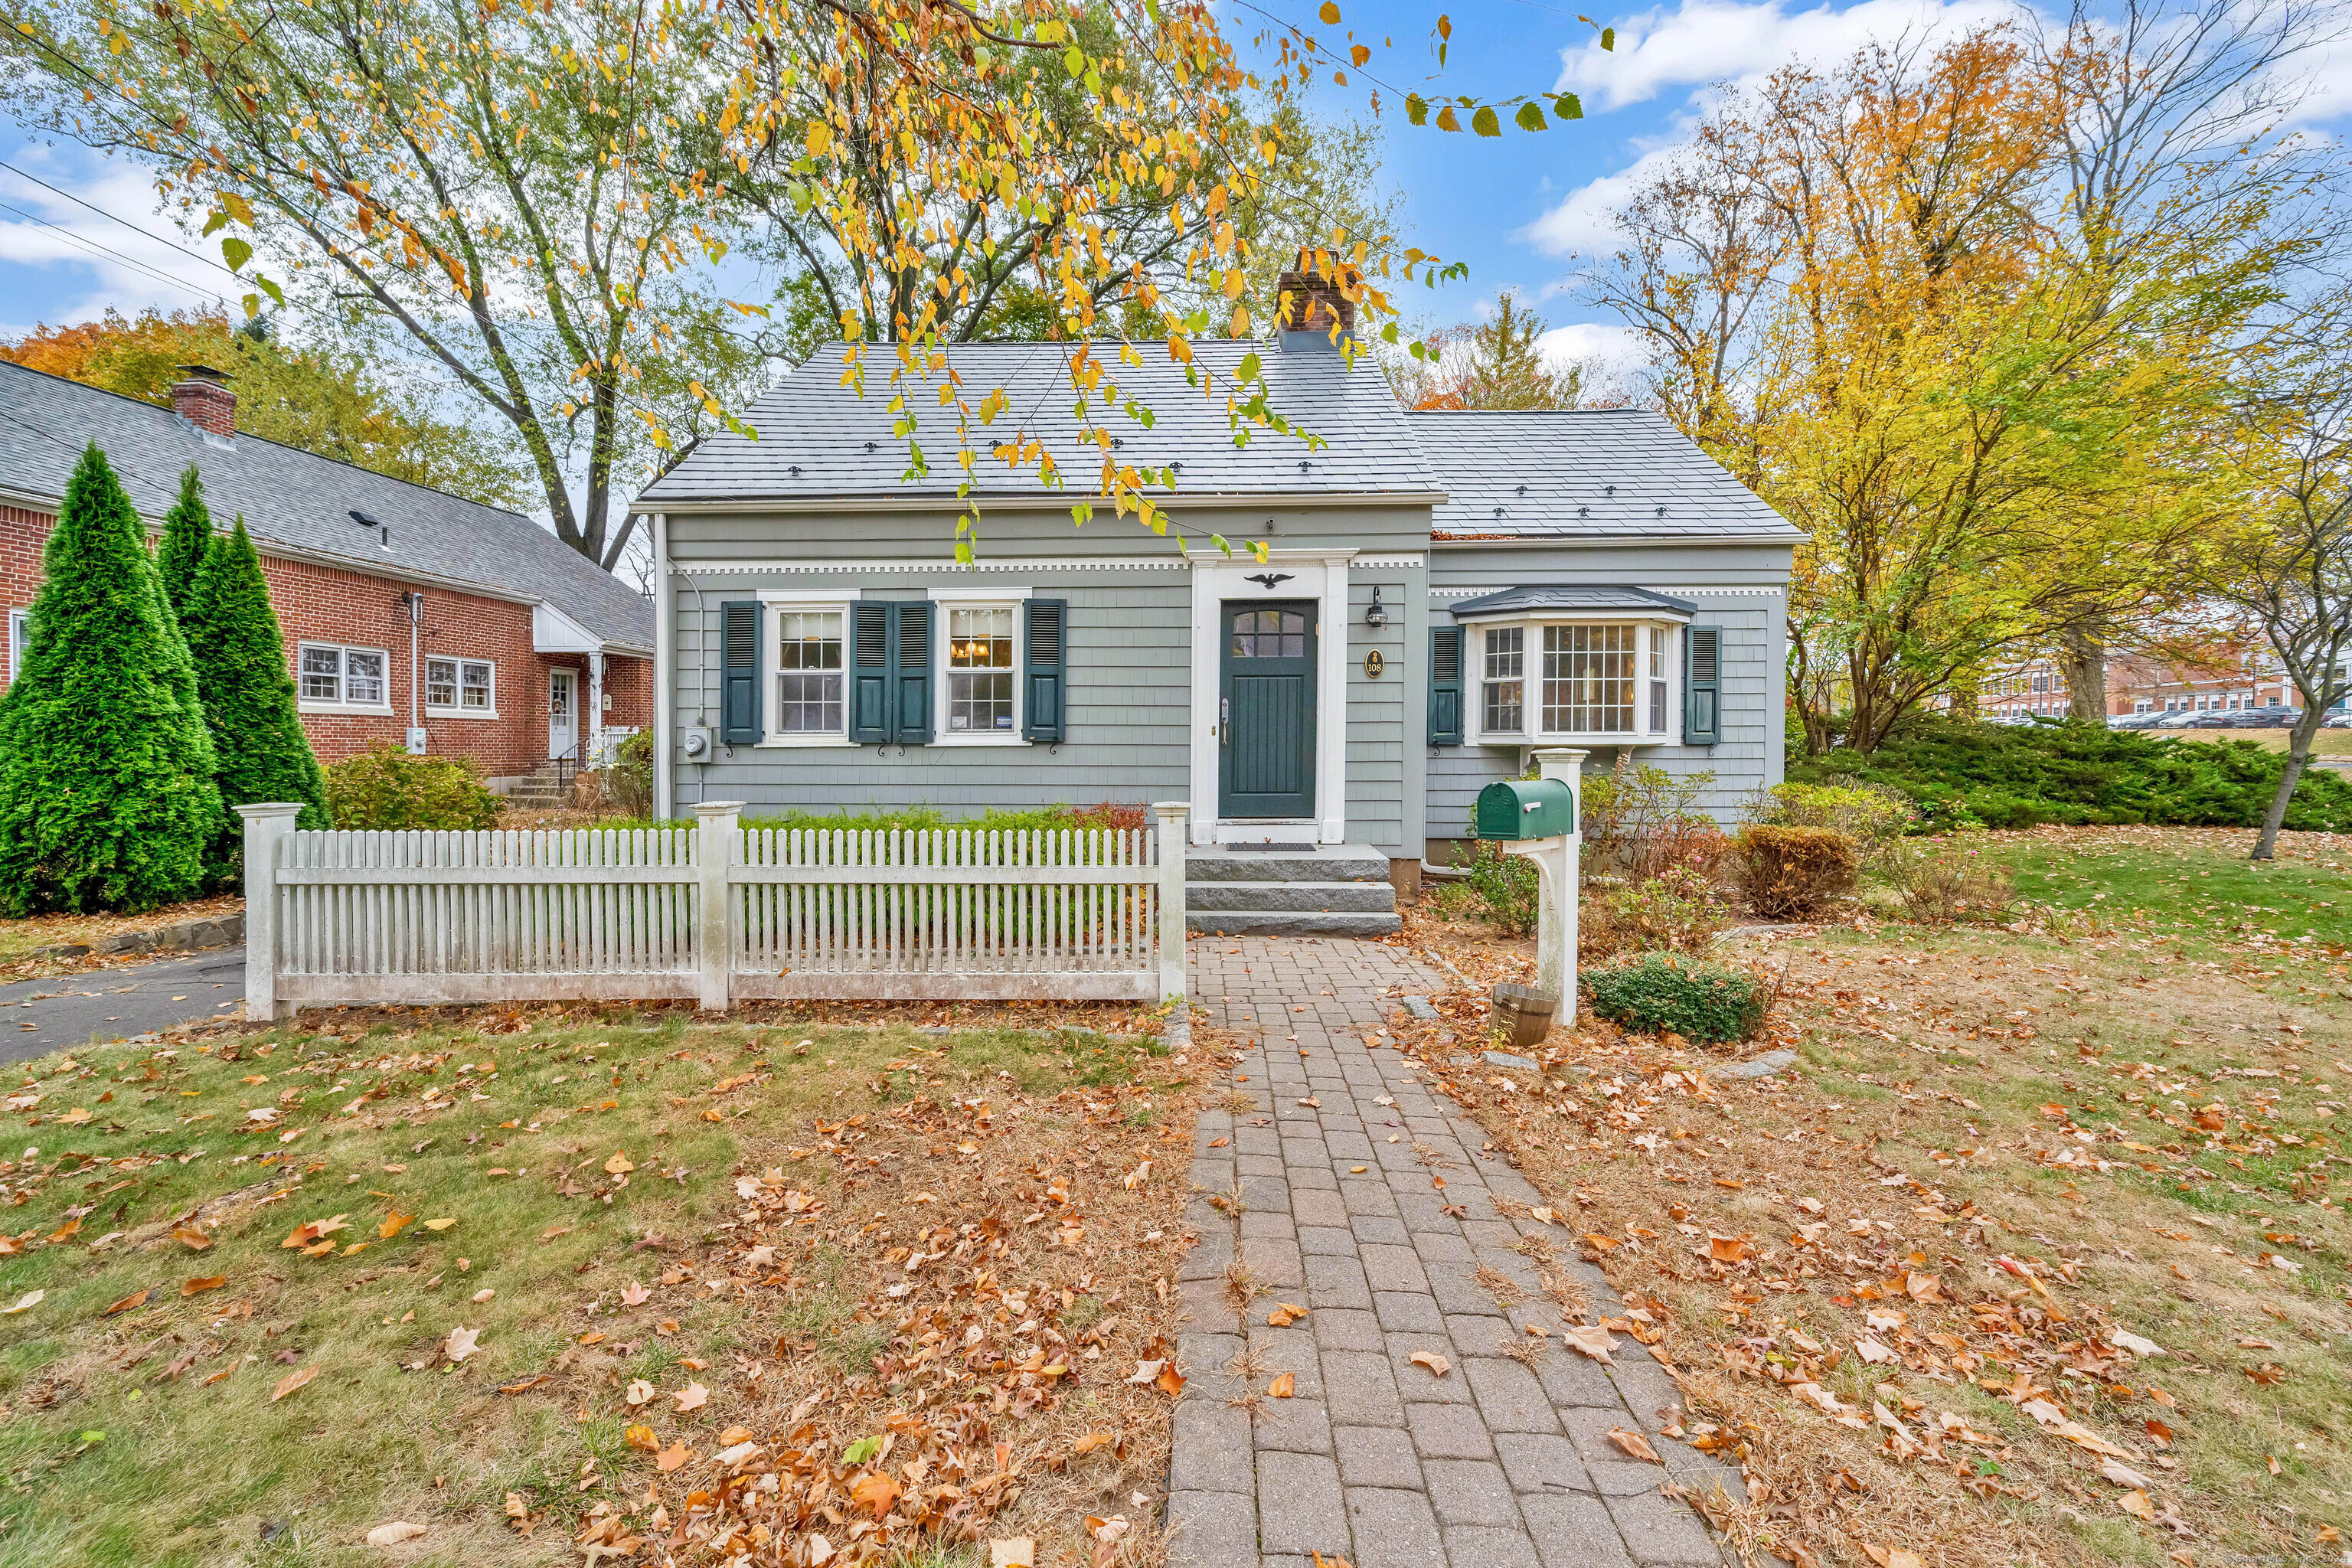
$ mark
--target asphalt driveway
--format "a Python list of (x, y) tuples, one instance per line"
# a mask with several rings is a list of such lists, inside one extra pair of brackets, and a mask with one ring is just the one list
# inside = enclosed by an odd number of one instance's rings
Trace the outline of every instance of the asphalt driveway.
[(245, 954), (242, 946), (218, 948), (147, 963), (95, 970), (77, 974), (0, 985), (0, 1063), (21, 1061), (63, 1048), (124, 1039), (233, 1010), (243, 999)]

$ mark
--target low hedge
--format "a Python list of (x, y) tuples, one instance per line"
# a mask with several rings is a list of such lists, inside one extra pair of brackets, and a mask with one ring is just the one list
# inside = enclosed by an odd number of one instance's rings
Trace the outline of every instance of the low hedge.
[[(1788, 778), (1803, 783), (1864, 783), (1898, 788), (1919, 806), (1919, 832), (1977, 825), (2006, 828), (2038, 826), (2140, 824), (2251, 827), (2260, 825), (2287, 762), (2284, 754), (2242, 740), (2194, 740), (2066, 722), (1998, 727), (1939, 715), (1921, 715), (1904, 721), (1877, 751), (1867, 755), (1843, 749), (1789, 763)], [(2352, 780), (2332, 770), (2306, 768), (2284, 819), (2290, 830), (2352, 831)]]
[(1697, 1043), (1711, 1044), (1748, 1038), (1761, 1027), (1769, 998), (1764, 981), (1748, 971), (1651, 952), (1627, 962), (1586, 970), (1583, 979), (1593, 1014), (1628, 1029), (1649, 1034), (1673, 1033)]

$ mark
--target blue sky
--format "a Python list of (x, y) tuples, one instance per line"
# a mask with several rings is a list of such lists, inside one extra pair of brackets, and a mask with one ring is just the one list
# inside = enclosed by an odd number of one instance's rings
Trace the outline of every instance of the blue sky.
[[(1413, 0), (1343, 0), (1344, 26), (1377, 49), (1370, 70), (1397, 89), (1496, 95), (1567, 89), (1580, 94), (1588, 118), (1537, 135), (1513, 132), (1497, 141), (1411, 128), (1395, 103), (1388, 118), (1387, 175), (1403, 194), (1412, 242), (1470, 266), (1470, 279), (1425, 306), (1431, 326), (1473, 317), (1507, 286), (1536, 300), (1558, 330), (1551, 345), (1559, 354), (1622, 359), (1623, 346), (1611, 321), (1580, 307), (1573, 285), (1582, 261), (1605, 237), (1605, 214), (1648, 163), (1668, 155), (1714, 83), (1754, 79), (1793, 58), (1837, 58), (1867, 39), (2016, 15), (2008, 0), (1868, 0), (1807, 6), (1786, 0), (1681, 0), (1643, 10), (1593, 13), (1617, 29), (1617, 49), (1604, 54), (1573, 6), (1543, 0), (1475, 0), (1452, 6), (1453, 45), (1442, 77), (1427, 45), (1440, 6)], [(36, 322), (81, 320), (105, 309), (186, 308), (230, 282), (217, 268), (171, 247), (166, 237), (208, 256), (212, 248), (179, 233), (157, 212), (150, 183), (134, 165), (99, 159), (69, 144), (44, 145), (0, 119), (0, 159), (68, 194), (53, 193), (0, 168), (0, 335), (16, 336)], [(2324, 85), (2305, 121), (2336, 130), (2352, 106), (2352, 55), (2309, 63)], [(1330, 108), (1361, 109), (1361, 79), (1350, 90), (1321, 89)], [(1284, 0), (1270, 10), (1309, 18), (1311, 0)], [(1255, 32), (1246, 11), (1229, 14), (1237, 41)], [(71, 197), (131, 221), (115, 223)]]

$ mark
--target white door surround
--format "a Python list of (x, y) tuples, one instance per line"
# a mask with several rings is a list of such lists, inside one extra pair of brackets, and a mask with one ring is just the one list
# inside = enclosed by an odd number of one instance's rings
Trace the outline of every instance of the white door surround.
[(549, 670), (549, 754), (551, 759), (577, 758), (578, 716), (577, 691), (577, 671), (567, 668), (555, 668)]
[[(1191, 786), (1193, 812), (1190, 841), (1196, 845), (1298, 837), (1330, 844), (1345, 843), (1347, 675), (1349, 641), (1348, 620), (1349, 565), (1356, 550), (1273, 550), (1264, 563), (1249, 558), (1204, 562), (1195, 556), (1192, 566)], [(1231, 823), (1220, 819), (1218, 702), (1224, 603), (1304, 598), (1318, 602), (1315, 817), (1297, 821)], [(1260, 575), (1282, 577), (1272, 587), (1250, 578)]]

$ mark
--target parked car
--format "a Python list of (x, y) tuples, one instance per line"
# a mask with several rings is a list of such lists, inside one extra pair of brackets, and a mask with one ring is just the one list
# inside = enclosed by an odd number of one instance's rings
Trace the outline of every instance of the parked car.
[(2277, 704), (2247, 709), (2230, 715), (2231, 727), (2247, 729), (2287, 729), (2300, 721), (2303, 716), (2302, 710)]
[(2141, 730), (2153, 727), (2163, 715), (2153, 713), (2112, 714), (2106, 721), (2110, 730)]
[(2192, 710), (2180, 710), (2158, 716), (2152, 728), (2175, 729), (2189, 727), (2202, 715)]
[(2352, 728), (2352, 709), (2338, 709), (2329, 712), (2322, 719), (2322, 728), (2341, 729)]

